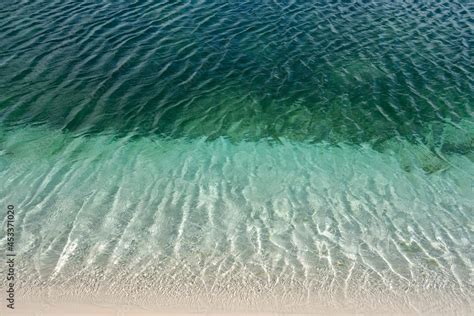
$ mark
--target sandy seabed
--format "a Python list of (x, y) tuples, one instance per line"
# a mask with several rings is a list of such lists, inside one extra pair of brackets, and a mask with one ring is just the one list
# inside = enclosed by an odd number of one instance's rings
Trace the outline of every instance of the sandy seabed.
[(92, 293), (75, 296), (72, 291), (65, 292), (62, 288), (55, 289), (49, 288), (45, 290), (30, 290), (27, 295), (20, 290), (15, 300), (15, 310), (9, 310), (2, 304), (0, 315), (132, 315), (263, 315), (395, 315), (472, 315), (472, 304), (465, 296), (462, 300), (448, 293), (439, 291), (427, 291), (423, 293), (413, 293), (409, 299), (405, 296), (398, 296), (388, 293), (376, 293), (371, 297), (340, 297), (328, 294), (314, 295), (310, 293), (303, 299), (303, 293), (296, 290), (292, 292), (278, 293), (272, 291), (265, 294), (252, 296), (249, 291), (244, 290), (232, 296), (227, 293), (207, 293), (203, 291), (195, 295), (171, 295), (166, 297), (160, 293), (144, 293), (134, 292), (131, 297), (122, 293), (115, 296)]

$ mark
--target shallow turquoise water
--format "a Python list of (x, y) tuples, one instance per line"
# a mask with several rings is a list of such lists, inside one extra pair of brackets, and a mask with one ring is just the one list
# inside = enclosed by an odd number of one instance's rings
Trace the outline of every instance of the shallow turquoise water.
[[(264, 302), (277, 310), (308, 310), (312, 304), (359, 306), (361, 302), (413, 311), (455, 309), (468, 303), (473, 296), (472, 270), (474, 158), (473, 83), (474, 6), (467, 2), (371, 2), (273, 1), (249, 2), (83, 1), (2, 1), (0, 9), (0, 202), (17, 206), (18, 251), (21, 294), (34, 295), (36, 288), (67, 292), (75, 299), (104, 293), (139, 304), (158, 301), (178, 297), (200, 306), (206, 304), (250, 308)], [(134, 297), (123, 294), (131, 284), (143, 285)], [(206, 293), (198, 305), (192, 298)], [(429, 299), (433, 293), (442, 297), (438, 300)]]

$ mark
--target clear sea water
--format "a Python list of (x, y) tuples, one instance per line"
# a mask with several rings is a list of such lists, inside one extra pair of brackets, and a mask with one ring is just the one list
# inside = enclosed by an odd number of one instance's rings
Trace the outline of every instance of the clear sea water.
[(18, 292), (25, 297), (43, 297), (47, 291), (68, 300), (93, 300), (109, 297), (139, 305), (169, 306), (173, 302), (203, 308), (220, 305), (223, 309), (306, 311), (312, 306), (355, 308), (363, 303), (406, 311), (455, 310), (471, 304), (473, 296), (474, 164), (474, 5), (469, 1), (97, 1), (30, 1), (2, 0), (0, 8), (0, 205), (14, 204), (17, 210)]

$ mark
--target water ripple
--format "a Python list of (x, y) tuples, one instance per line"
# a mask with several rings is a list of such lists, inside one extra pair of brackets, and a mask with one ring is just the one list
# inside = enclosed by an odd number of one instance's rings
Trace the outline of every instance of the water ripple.
[[(0, 84), (2, 95), (1, 121), (7, 124), (35, 123), (87, 134), (113, 130), (120, 134), (135, 132), (176, 137), (226, 136), (236, 140), (288, 137), (296, 140), (358, 143), (400, 136), (410, 139), (428, 121), (439, 122), (472, 118), (473, 90), (472, 41), (472, 5), (462, 2), (394, 3), (379, 4), (351, 2), (346, 5), (295, 1), (291, 2), (266, 1), (258, 4), (248, 1), (232, 3), (150, 1), (112, 4), (107, 1), (29, 2), (20, 6), (17, 1), (7, 1), (1, 5), (0, 65), (3, 75)], [(249, 122), (248, 109), (258, 118)], [(322, 125), (327, 132), (318, 132)]]
[(241, 306), (254, 310), (299, 311), (334, 310), (335, 306), (373, 306), (375, 311), (432, 312), (461, 309), (473, 299), (472, 270), (474, 146), (473, 5), (467, 1), (380, 2), (360, 1), (144, 1), (2, 0), (0, 12), (0, 202), (17, 204), (20, 288), (33, 297), (37, 288), (78, 299), (100, 295), (133, 303), (165, 306), (190, 304), (204, 310), (210, 305), (227, 310)]

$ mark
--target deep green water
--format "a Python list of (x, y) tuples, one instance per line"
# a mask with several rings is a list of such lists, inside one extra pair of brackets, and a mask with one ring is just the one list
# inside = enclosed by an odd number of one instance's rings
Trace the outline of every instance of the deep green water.
[(119, 134), (136, 133), (140, 135), (156, 134), (173, 137), (229, 137), (234, 140), (288, 137), (299, 141), (372, 142), (398, 136), (410, 139), (424, 134), (428, 124), (441, 124), (471, 117), (474, 98), (473, 83), (473, 54), (472, 5), (460, 2), (392, 3), (337, 2), (331, 3), (308, 1), (214, 2), (118, 1), (71, 1), (53, 2), (33, 1), (27, 5), (17, 1), (2, 1), (0, 42), (2, 122), (7, 125), (46, 124), (52, 128), (88, 134), (109, 131)]
[[(80, 288), (84, 280), (94, 280), (96, 287), (82, 289), (87, 294), (106, 292), (119, 297), (120, 290), (138, 280), (146, 285), (142, 291), (167, 297), (184, 290), (183, 300), (203, 291), (216, 294), (214, 304), (246, 306), (269, 298), (254, 295), (257, 289), (277, 299), (268, 306), (298, 310), (319, 300), (330, 305), (344, 297), (348, 304), (380, 294), (375, 301), (386, 307), (400, 299), (410, 312), (433, 308), (455, 309), (472, 299), (474, 183), (474, 5), (468, 1), (229, 1), (0, 1), (0, 204), (17, 206), (18, 254), (20, 259), (20, 292), (38, 285), (59, 289)], [(446, 299), (411, 305), (409, 297), (419, 298), (434, 291)]]

